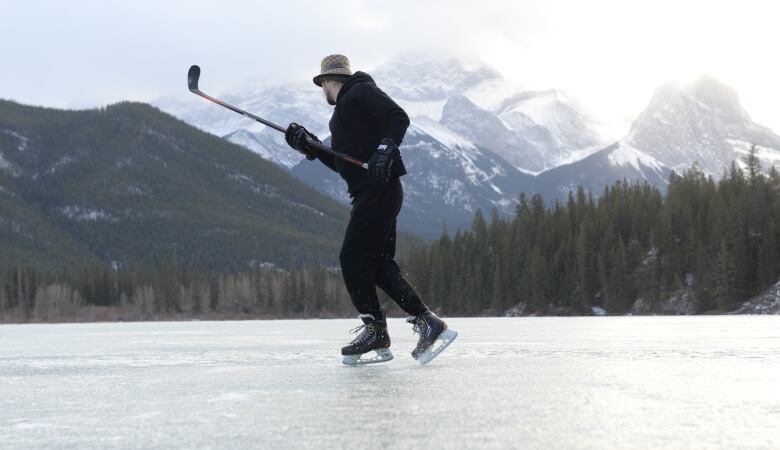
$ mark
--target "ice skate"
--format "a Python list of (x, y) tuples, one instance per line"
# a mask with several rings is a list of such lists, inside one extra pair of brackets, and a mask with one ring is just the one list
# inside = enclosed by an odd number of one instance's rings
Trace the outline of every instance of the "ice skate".
[(412, 357), (422, 364), (426, 364), (430, 362), (452, 343), (459, 333), (448, 328), (447, 324), (431, 311), (427, 311), (414, 317), (410, 317), (406, 320), (413, 325), (413, 331), (420, 335), (416, 348), (412, 352)]
[[(361, 333), (349, 344), (342, 348), (343, 362), (346, 365), (360, 365), (385, 362), (393, 359), (392, 352), (388, 349), (391, 343), (387, 329), (387, 324), (383, 321), (376, 321), (372, 315), (361, 315), (364, 324), (352, 330), (352, 333)], [(371, 352), (375, 352), (373, 356), (365, 356)]]

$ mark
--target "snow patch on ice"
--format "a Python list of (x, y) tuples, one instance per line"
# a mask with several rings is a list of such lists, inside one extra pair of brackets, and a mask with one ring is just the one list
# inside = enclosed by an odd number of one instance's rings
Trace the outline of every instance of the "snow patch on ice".
[(134, 415), (131, 418), (134, 420), (142, 420), (156, 418), (162, 415), (162, 413), (158, 411), (148, 411), (150, 412), (146, 412)]
[(52, 423), (44, 422), (37, 422), (26, 419), (20, 419), (16, 420), (13, 426), (17, 429), (27, 430), (31, 430), (45, 428), (52, 428), (56, 426)]
[(248, 395), (244, 393), (236, 392), (227, 392), (214, 397), (213, 397), (212, 401), (223, 402), (231, 402), (248, 399)]

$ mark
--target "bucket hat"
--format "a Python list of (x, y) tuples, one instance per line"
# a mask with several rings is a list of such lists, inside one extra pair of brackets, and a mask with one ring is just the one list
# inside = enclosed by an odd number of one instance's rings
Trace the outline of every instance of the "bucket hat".
[(318, 86), (321, 86), (323, 80), (332, 79), (345, 79), (352, 75), (349, 61), (346, 56), (339, 54), (325, 56), (321, 63), (321, 73), (313, 78), (313, 82)]

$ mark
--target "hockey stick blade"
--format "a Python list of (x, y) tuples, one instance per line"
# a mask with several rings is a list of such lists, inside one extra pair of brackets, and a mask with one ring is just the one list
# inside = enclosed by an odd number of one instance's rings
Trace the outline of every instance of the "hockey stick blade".
[(198, 83), (200, 75), (200, 67), (197, 65), (192, 65), (189, 70), (187, 75), (188, 85), (189, 91), (193, 92), (198, 90)]

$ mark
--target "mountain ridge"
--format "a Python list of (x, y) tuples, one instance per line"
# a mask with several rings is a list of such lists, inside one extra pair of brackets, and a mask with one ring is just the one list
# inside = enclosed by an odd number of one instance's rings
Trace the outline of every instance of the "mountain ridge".
[[(769, 129), (755, 123), (741, 106), (735, 91), (712, 77), (706, 77), (687, 84), (665, 83), (659, 86), (647, 106), (628, 129), (608, 132), (610, 126), (591, 117), (576, 100), (557, 89), (529, 90), (520, 84), (502, 77), (498, 71), (479, 61), (463, 62), (454, 57), (394, 59), (370, 71), (379, 85), (403, 106), (411, 118), (413, 133), (401, 149), (410, 170), (407, 208), (418, 211), (417, 215), (406, 214), (399, 224), (413, 232), (430, 237), (432, 222), (425, 214), (429, 209), (416, 204), (420, 200), (439, 195), (463, 195), (464, 202), (452, 202), (447, 211), (436, 210), (457, 225), (470, 223), (473, 204), (486, 211), (494, 207), (509, 213), (520, 192), (538, 193), (559, 198), (576, 179), (597, 195), (606, 184), (622, 179), (651, 182), (663, 190), (667, 182), (665, 178), (673, 169), (679, 173), (694, 163), (717, 178), (734, 160), (741, 161), (751, 144), (757, 144), (759, 158), (768, 166), (780, 162), (780, 139)], [(309, 84), (298, 83), (296, 89), (271, 101), (263, 98), (235, 96), (240, 106), (263, 106), (257, 111), (282, 123), (287, 120), (302, 123), (323, 136), (330, 112), (319, 91)], [(281, 138), (237, 116), (230, 119), (238, 131), (226, 136), (281, 164), (299, 178), (310, 170), (301, 168), (306, 163), (289, 150)], [(480, 173), (494, 173), (495, 186), (510, 186), (496, 191), (487, 184), (474, 183), (474, 164), (455, 164), (454, 158), (410, 157), (410, 152), (429, 147), (417, 145), (421, 139), (427, 142), (437, 141), (435, 153), (456, 156), (466, 148), (475, 148), (480, 155)], [(323, 172), (309, 180), (302, 180), (344, 203), (349, 200), (338, 189), (338, 181)], [(208, 130), (208, 117), (192, 112), (186, 120), (198, 122)], [(451, 187), (447, 194), (439, 190), (445, 183)], [(447, 183), (433, 181), (446, 178), (455, 180)], [(417, 176), (427, 178), (418, 183), (412, 182)], [(214, 106), (201, 104), (200, 110)], [(263, 89), (254, 87), (255, 95)]]
[(0, 265), (26, 263), (52, 268), (97, 262), (128, 266), (161, 265), (175, 256), (185, 264), (223, 270), (247, 269), (266, 261), (282, 266), (316, 261), (335, 266), (338, 246), (348, 213), (345, 207), (298, 182), (275, 164), (261, 159), (247, 149), (196, 129), (148, 104), (124, 102), (97, 109), (70, 111), (33, 107), (0, 100), (0, 199), (4, 211), (0, 219), (0, 235), (4, 250)]

